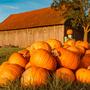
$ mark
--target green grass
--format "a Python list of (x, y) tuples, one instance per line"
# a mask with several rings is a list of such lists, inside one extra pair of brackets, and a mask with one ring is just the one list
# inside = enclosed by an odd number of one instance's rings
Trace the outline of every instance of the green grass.
[(0, 49), (0, 64), (5, 61), (8, 60), (8, 59), (11, 54), (11, 53), (16, 52), (22, 48), (12, 47), (3, 47), (1, 48)]
[(65, 83), (64, 81), (57, 79), (59, 80), (55, 79), (54, 80), (49, 82), (47, 85), (39, 87), (22, 87), (20, 84), (20, 80), (14, 81), (16, 82), (11, 83), (11, 85), (4, 87), (0, 87), (0, 90), (90, 90), (90, 85), (81, 83), (79, 82), (69, 83)]
[[(20, 82), (20, 80), (16, 80), (16, 81), (11, 83), (9, 86), (1, 87), (0, 86), (0, 90), (90, 90), (90, 85), (81, 83), (79, 82), (69, 83), (65, 83), (64, 81), (57, 79), (54, 77), (52, 81), (51, 79), (46, 86), (36, 87), (21, 87)], [(4, 48), (0, 48), (0, 64), (6, 60), (8, 60), (8, 57), (12, 54), (10, 53), (16, 52), (22, 48), (19, 48), (15, 47), (17, 48), (13, 47), (14, 48), (10, 47), (2, 47)]]

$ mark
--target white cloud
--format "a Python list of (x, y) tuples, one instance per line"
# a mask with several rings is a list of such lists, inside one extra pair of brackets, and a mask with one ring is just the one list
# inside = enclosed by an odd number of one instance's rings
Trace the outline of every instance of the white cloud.
[(19, 9), (19, 7), (8, 5), (2, 5), (2, 7), (9, 9), (14, 9), (15, 10)]

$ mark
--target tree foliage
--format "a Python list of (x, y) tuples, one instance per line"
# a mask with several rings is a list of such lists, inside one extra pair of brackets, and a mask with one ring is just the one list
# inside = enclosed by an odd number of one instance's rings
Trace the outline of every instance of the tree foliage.
[(81, 24), (84, 30), (84, 41), (87, 41), (87, 37), (88, 33), (90, 30), (90, 0), (53, 0), (53, 2), (51, 6), (51, 7), (57, 9), (55, 10), (60, 10), (61, 9), (63, 5), (67, 8), (68, 8), (66, 12), (63, 13), (66, 18), (68, 19), (72, 18), (71, 21), (73, 27), (80, 26)]

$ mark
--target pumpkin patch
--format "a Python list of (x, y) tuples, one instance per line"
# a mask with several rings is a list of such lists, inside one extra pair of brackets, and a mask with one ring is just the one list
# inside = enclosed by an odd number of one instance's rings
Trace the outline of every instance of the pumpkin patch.
[[(54, 39), (49, 39), (45, 41), (40, 41), (34, 42), (29, 48), (28, 46), (24, 49), (21, 50), (17, 52), (12, 53), (8, 59), (7, 61), (3, 62), (0, 66), (0, 86), (5, 85), (9, 85), (8, 81), (15, 81), (18, 77), (20, 80), (20, 82), (21, 86), (26, 87), (32, 86), (36, 86), (47, 85), (48, 83), (48, 79), (52, 78), (53, 81), (53, 74), (59, 79), (61, 79), (65, 81), (66, 82), (74, 82), (79, 81), (83, 83), (90, 83), (90, 69), (89, 71), (90, 65), (90, 49), (88, 49), (88, 43), (86, 42), (80, 41), (76, 41), (72, 39), (68, 40), (64, 43), (62, 43), (58, 40)], [(70, 31), (69, 33), (71, 33)]]

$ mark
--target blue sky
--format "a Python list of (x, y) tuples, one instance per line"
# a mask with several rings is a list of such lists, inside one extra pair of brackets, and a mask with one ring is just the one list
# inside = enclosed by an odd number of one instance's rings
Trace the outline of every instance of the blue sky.
[(1, 22), (7, 18), (10, 14), (18, 13), (22, 12), (29, 11), (41, 8), (48, 7), (51, 5), (52, 0), (0, 0), (0, 22)]

